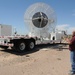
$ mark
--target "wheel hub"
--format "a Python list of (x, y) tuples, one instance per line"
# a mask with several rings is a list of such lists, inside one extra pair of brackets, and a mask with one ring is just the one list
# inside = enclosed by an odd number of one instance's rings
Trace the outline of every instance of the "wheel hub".
[(21, 43), (19, 47), (21, 49), (19, 50), (24, 50), (26, 46), (25, 47), (25, 43)]
[(33, 49), (34, 47), (34, 43), (32, 41), (30, 44), (30, 48)]

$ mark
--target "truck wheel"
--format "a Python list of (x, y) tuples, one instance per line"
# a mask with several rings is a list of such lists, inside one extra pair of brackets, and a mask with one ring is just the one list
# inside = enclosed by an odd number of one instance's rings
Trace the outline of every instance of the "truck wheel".
[(1, 48), (6, 49), (8, 49), (8, 46), (1, 46)]
[(8, 46), (5, 46), (4, 49), (8, 49)]
[(28, 44), (28, 48), (29, 50), (33, 50), (35, 46), (35, 42), (34, 41), (30, 41)]
[(25, 42), (21, 40), (21, 41), (18, 42), (14, 44), (15, 48), (16, 51), (20, 52), (24, 52), (26, 48), (26, 46)]

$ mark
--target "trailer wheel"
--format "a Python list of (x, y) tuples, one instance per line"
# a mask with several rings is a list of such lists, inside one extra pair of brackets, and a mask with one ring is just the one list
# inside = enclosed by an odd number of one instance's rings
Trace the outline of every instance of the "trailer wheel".
[(5, 46), (4, 49), (8, 49), (8, 46)]
[(29, 41), (28, 44), (28, 48), (29, 50), (33, 50), (35, 46), (35, 42), (33, 41)]
[(26, 48), (26, 43), (22, 40), (20, 40), (20, 41), (14, 44), (15, 48), (16, 51), (20, 52), (24, 52)]
[(8, 46), (0, 46), (0, 47), (4, 49), (8, 49)]

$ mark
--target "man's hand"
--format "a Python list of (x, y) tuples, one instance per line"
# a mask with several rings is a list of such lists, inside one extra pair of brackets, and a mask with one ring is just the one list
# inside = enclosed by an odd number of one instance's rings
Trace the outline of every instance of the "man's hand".
[(71, 39), (67, 38), (65, 40), (68, 44), (72, 44), (70, 42), (70, 40)]

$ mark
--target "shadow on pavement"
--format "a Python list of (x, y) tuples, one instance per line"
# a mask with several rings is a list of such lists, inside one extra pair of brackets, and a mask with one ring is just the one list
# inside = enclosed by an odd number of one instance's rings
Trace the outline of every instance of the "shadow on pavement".
[(68, 47), (67, 49), (66, 46), (68, 44), (60, 43), (62, 44), (57, 43), (59, 44), (45, 44), (34, 46), (36, 47), (32, 50), (27, 50), (24, 52), (18, 52), (13, 49), (1, 50), (0, 51), (1, 51), (13, 54), (23, 56), (24, 55), (33, 53), (39, 51), (40, 49), (47, 48), (56, 49), (60, 51), (63, 51), (61, 50), (66, 49), (67, 51)]

